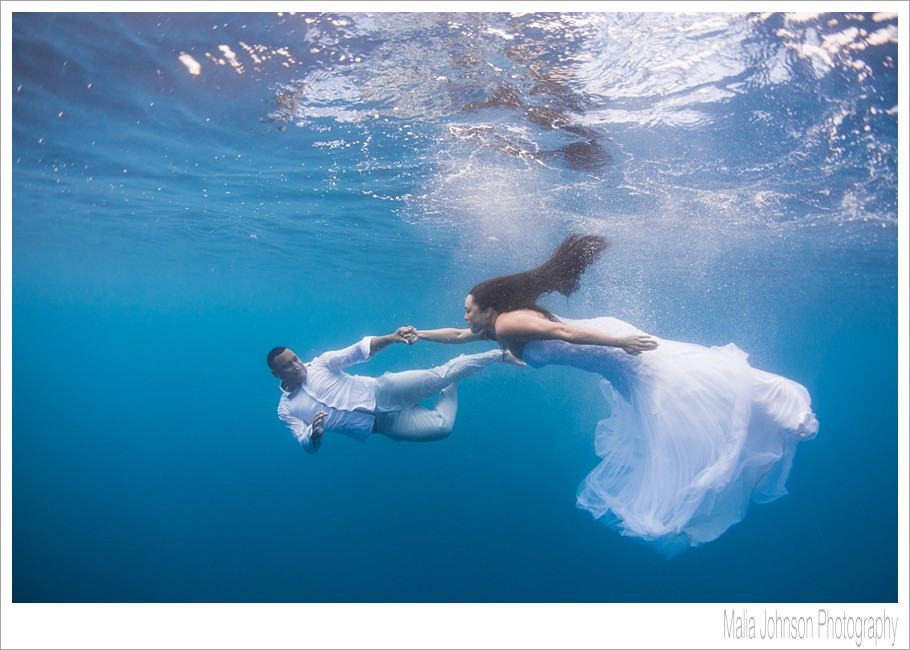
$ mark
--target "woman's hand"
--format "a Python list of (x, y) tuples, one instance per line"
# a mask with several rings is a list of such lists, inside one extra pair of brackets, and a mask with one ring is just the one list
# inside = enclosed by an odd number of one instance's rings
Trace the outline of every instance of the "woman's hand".
[(656, 349), (659, 344), (656, 338), (646, 334), (636, 334), (624, 337), (619, 347), (620, 347), (627, 353), (631, 355), (637, 355), (642, 352)]

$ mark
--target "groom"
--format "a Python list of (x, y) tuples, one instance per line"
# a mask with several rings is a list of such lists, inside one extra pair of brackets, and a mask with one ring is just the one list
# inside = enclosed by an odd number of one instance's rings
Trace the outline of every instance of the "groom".
[[(371, 433), (380, 433), (396, 441), (429, 441), (442, 439), (452, 431), (457, 410), (457, 382), (476, 373), (494, 362), (506, 358), (501, 350), (459, 356), (436, 368), (389, 373), (376, 378), (349, 374), (343, 370), (349, 366), (367, 361), (393, 343), (413, 343), (418, 340), (414, 327), (400, 327), (395, 332), (382, 336), (369, 336), (342, 350), (326, 352), (304, 364), (290, 348), (275, 347), (267, 354), (267, 362), (274, 376), (280, 379), (281, 396), (278, 407), (278, 415), (306, 451), (314, 454), (321, 447), (324, 431), (337, 431), (364, 443)], [(439, 394), (434, 408), (428, 409), (418, 403)]]

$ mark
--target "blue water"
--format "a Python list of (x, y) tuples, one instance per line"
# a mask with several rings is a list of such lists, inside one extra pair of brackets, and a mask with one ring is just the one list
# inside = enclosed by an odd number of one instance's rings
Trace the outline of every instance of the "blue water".
[[(898, 594), (897, 17), (871, 14), (329, 14), (15, 13), (12, 22), (12, 129), (13, 602), (896, 602)], [(461, 326), (463, 296), (477, 280), (539, 264), (566, 233), (601, 233), (613, 243), (570, 299), (549, 297), (544, 304), (567, 316), (615, 315), (665, 338), (743, 347), (754, 366), (793, 378), (808, 387), (822, 428), (796, 455), (786, 498), (758, 506), (716, 541), (667, 561), (575, 508), (575, 487), (594, 466), (593, 430), (605, 412), (596, 377), (566, 368), (495, 367), (463, 383), (457, 425), (448, 440), (424, 445), (329, 436), (318, 455), (305, 455), (274, 415), (280, 393), (264, 362), (272, 345), (290, 345), (304, 357), (409, 323), (419, 327)], [(433, 364), (453, 354), (452, 347), (394, 346), (357, 371), (372, 374)]]

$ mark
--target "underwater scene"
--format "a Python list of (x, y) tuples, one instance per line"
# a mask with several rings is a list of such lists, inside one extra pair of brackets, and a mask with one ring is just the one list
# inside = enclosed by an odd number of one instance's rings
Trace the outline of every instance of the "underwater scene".
[[(12, 3), (9, 186), (11, 377), (11, 525), (12, 603), (272, 603), (495, 604), (898, 603), (899, 578), (898, 321), (898, 13), (659, 12), (577, 11), (215, 11), (47, 12)], [(537, 267), (571, 234), (600, 236), (609, 243), (569, 295), (546, 293), (539, 304), (563, 320), (613, 317), (655, 337), (707, 347), (735, 344), (751, 367), (794, 381), (809, 394), (818, 432), (788, 444), (781, 493), (763, 503), (740, 493), (743, 512), (708, 541), (669, 554), (577, 504), (584, 480), (603, 460), (599, 432), (613, 412), (602, 376), (567, 364), (494, 364), (458, 383), (457, 419), (445, 438), (420, 443), (326, 431), (318, 453), (307, 453), (275, 412), (283, 393), (265, 358), (272, 347), (287, 346), (304, 361), (401, 328), (465, 328), (465, 298), (480, 281)], [(494, 340), (448, 345), (422, 340), (391, 346), (347, 372), (370, 377), (437, 366), (457, 356), (500, 349)], [(667, 404), (688, 400), (685, 386), (667, 391)]]

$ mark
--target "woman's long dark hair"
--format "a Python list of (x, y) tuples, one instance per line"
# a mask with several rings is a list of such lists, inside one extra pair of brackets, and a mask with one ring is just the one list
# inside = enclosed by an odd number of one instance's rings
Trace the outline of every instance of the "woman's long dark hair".
[(550, 312), (536, 304), (541, 296), (556, 291), (568, 297), (578, 289), (580, 277), (608, 246), (608, 242), (605, 238), (593, 235), (583, 235), (572, 234), (567, 237), (545, 263), (524, 272), (496, 277), (477, 284), (470, 291), (475, 303), (482, 309), (491, 307), (502, 313), (519, 309), (530, 309), (539, 311), (552, 319)]

